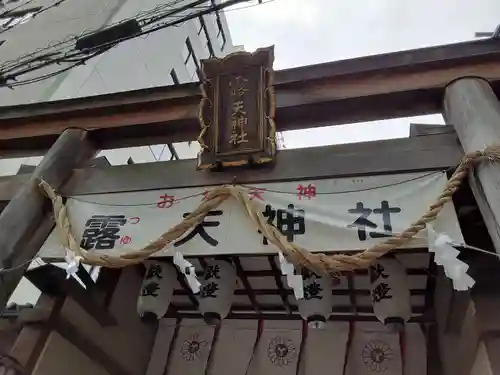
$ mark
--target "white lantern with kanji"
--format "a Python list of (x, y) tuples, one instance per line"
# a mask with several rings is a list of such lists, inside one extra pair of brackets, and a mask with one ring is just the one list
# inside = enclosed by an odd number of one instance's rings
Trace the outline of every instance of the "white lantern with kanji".
[(333, 280), (330, 276), (317, 275), (307, 270), (302, 271), (303, 277), (303, 284), (304, 298), (297, 300), (298, 308), (302, 318), (308, 322), (308, 326), (312, 328), (323, 328), (331, 314), (333, 303), (332, 291), (333, 285)]
[(161, 319), (166, 314), (172, 298), (174, 287), (177, 276), (177, 272), (173, 265), (165, 262), (146, 260), (144, 263), (146, 269), (137, 303), (137, 309), (140, 316), (146, 319), (151, 318)]
[(394, 330), (401, 330), (404, 326), (405, 322), (409, 320), (411, 316), (411, 308), (410, 293), (406, 269), (394, 256), (390, 255), (378, 259), (369, 266), (369, 273), (371, 288), (371, 296), (374, 312), (378, 319), (385, 325)]
[(229, 261), (221, 259), (213, 259), (207, 261), (207, 265), (201, 282), (201, 286), (198, 298), (199, 304), (199, 309), (203, 315), (204, 321), (208, 324), (212, 325), (217, 324), (228, 315), (231, 308), (235, 287), (236, 289), (237, 277), (235, 269)]

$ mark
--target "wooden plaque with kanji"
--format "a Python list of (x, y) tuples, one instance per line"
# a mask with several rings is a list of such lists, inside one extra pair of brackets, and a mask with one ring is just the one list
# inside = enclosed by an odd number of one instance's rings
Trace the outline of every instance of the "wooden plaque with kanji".
[(211, 169), (222, 167), (269, 163), (274, 160), (276, 152), (275, 126), (274, 122), (275, 102), (274, 93), (272, 85), (273, 74), (274, 46), (260, 49), (253, 53), (243, 52), (237, 52), (229, 55), (222, 59), (211, 59), (202, 61), (203, 80), (202, 85), (203, 97), (200, 106), (200, 113), (201, 133), (199, 139), (202, 148), (198, 160), (198, 169)]

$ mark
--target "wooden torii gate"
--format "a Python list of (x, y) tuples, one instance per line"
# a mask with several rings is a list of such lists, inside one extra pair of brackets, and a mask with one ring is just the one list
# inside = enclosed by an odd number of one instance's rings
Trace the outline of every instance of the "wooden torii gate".
[[(274, 85), (277, 99), (276, 124), (280, 131), (435, 113), (442, 113), (449, 127), (413, 126), (410, 138), (298, 150), (282, 151), (274, 167), (236, 171), (230, 174), (195, 172), (195, 161), (187, 160), (98, 168), (83, 168), (98, 150), (143, 145), (194, 140), (199, 133), (198, 106), (201, 98), (195, 83), (98, 96), (0, 108), (0, 154), (3, 158), (47, 153), (33, 174), (0, 178), (0, 199), (8, 203), (0, 216), (0, 266), (9, 269), (34, 257), (52, 229), (53, 223), (48, 202), (37, 187), (37, 179), (41, 177), (66, 196), (214, 185), (234, 182), (247, 183), (340, 177), (446, 169), (457, 165), (464, 153), (482, 149), (487, 145), (500, 143), (500, 105), (496, 95), (500, 90), (500, 43), (492, 39), (378, 55), (290, 69), (276, 72)], [(436, 288), (436, 317), (442, 353), (470, 339), (464, 332), (463, 321), (475, 323), (484, 322), (475, 341), (473, 360), (477, 343), (482, 342), (491, 356), (499, 346), (496, 327), (484, 323), (492, 308), (500, 313), (499, 296), (475, 301), (475, 320), (469, 321), (471, 298), (468, 292), (452, 292), (445, 279), (439, 279)], [(496, 251), (500, 254), (500, 167), (493, 165), (485, 165), (478, 168), (469, 182)], [(22, 276), (23, 270), (2, 275), (2, 301), (4, 306)], [(446, 354), (433, 359), (435, 373), (441, 373), (439, 362), (448, 361)], [(329, 163), (317, 163), (317, 160), (333, 160)], [(460, 343), (449, 344), (452, 339)]]

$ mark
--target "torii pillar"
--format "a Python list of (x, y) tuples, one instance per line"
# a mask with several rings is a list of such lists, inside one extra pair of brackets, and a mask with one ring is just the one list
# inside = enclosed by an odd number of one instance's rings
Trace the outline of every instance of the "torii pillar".
[[(496, 283), (496, 288), (476, 285), (472, 299), (468, 297), (462, 320), (454, 332), (441, 331), (441, 346), (442, 352), (447, 341), (462, 342), (464, 354), (472, 352), (470, 359), (460, 368), (453, 369), (453, 365), (462, 355), (460, 345), (456, 347), (455, 354), (450, 354), (449, 359), (443, 352), (443, 363), (446, 374), (451, 372), (475, 375), (483, 374), (500, 375), (500, 319), (500, 284)], [(443, 114), (447, 124), (454, 126), (460, 142), (465, 152), (481, 150), (490, 145), (500, 145), (500, 102), (487, 80), (474, 77), (465, 77), (450, 83), (445, 92)], [(500, 255), (500, 164), (483, 163), (473, 169), (469, 177), (469, 182), (496, 251)], [(491, 262), (499, 261), (491, 256)], [(454, 292), (456, 296), (464, 292)], [(474, 343), (472, 349), (469, 343)]]

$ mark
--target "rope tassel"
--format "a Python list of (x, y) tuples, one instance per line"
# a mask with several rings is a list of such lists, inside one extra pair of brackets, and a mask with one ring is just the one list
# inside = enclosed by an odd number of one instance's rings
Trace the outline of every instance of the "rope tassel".
[(149, 244), (141, 249), (117, 256), (115, 255), (91, 252), (81, 248), (73, 235), (69, 218), (62, 199), (47, 182), (41, 181), (39, 185), (52, 203), (58, 234), (63, 245), (82, 258), (82, 263), (99, 266), (114, 268), (119, 268), (143, 262), (147, 258), (163, 249), (168, 245), (181, 237), (189, 230), (202, 222), (207, 214), (228, 199), (235, 199), (243, 208), (258, 230), (295, 265), (305, 267), (316, 273), (325, 275), (330, 274), (336, 275), (343, 271), (351, 271), (361, 268), (366, 268), (378, 258), (409, 243), (418, 233), (425, 229), (427, 224), (434, 221), (445, 205), (452, 200), (452, 196), (458, 189), (474, 164), (485, 161), (496, 163), (500, 161), (500, 146), (487, 146), (485, 150), (466, 154), (447, 183), (443, 191), (436, 200), (421, 217), (408, 228), (402, 232), (357, 254), (352, 255), (313, 253), (306, 249), (288, 241), (276, 228), (267, 223), (255, 202), (251, 201), (246, 192), (235, 186), (224, 186), (215, 188), (208, 193), (205, 200), (192, 212), (179, 223), (171, 228)]

